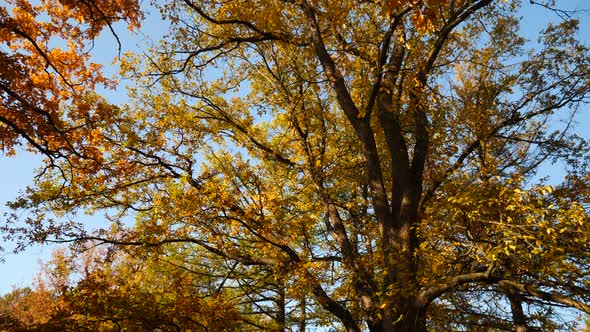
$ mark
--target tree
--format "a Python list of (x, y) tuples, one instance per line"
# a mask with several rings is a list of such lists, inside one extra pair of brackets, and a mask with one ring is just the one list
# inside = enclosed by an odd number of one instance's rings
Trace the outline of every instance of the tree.
[[(170, 25), (170, 33), (146, 55), (130, 56), (122, 66), (125, 74), (138, 80), (130, 104), (109, 108), (109, 120), (98, 123), (99, 139), (91, 140), (101, 158), (62, 161), (44, 170), (35, 187), (11, 206), (32, 212), (28, 236), (35, 240), (79, 243), (90, 240), (126, 248), (182, 253), (181, 265), (199, 275), (212, 268), (216, 287), (243, 294), (239, 305), (246, 323), (255, 327), (284, 330), (291, 324), (337, 324), (347, 331), (499, 330), (566, 329), (555, 308), (566, 307), (590, 313), (590, 224), (588, 216), (589, 174), (587, 170), (588, 143), (569, 132), (573, 115), (589, 101), (590, 79), (588, 48), (576, 38), (579, 21), (567, 15), (541, 32), (535, 46), (519, 35), (518, 8), (531, 5), (517, 1), (493, 2), (489, 0), (360, 2), (356, 1), (186, 1), (161, 4), (160, 11)], [(46, 217), (46, 211), (68, 216), (78, 210), (105, 211), (112, 222), (111, 228), (89, 232), (74, 217), (63, 223)], [(552, 186), (537, 178), (540, 167), (552, 161), (563, 163), (566, 174), (561, 184)]]
[(123, 327), (127, 331), (186, 331), (235, 331), (239, 324), (239, 314), (229, 301), (224, 300), (220, 293), (204, 296), (203, 290), (198, 289), (198, 276), (171, 265), (164, 258), (132, 257), (125, 252), (106, 249), (87, 248), (83, 255), (58, 250), (44, 267), (34, 288), (17, 289), (3, 297), (0, 307), (0, 329), (14, 331), (121, 331)]

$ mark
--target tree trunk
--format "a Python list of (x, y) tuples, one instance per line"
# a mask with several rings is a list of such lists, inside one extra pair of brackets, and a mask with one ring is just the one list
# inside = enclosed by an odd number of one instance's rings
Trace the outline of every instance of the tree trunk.
[(512, 317), (514, 322), (514, 332), (528, 332), (527, 318), (523, 310), (522, 305), (522, 301), (519, 294), (511, 290), (507, 291), (507, 296), (510, 302), (511, 306)]
[(277, 295), (276, 302), (277, 306), (276, 321), (278, 326), (277, 331), (281, 332), (286, 331), (286, 322), (285, 293), (284, 284), (281, 278), (278, 283), (277, 291)]
[[(427, 332), (426, 325), (426, 309), (413, 305), (407, 305), (404, 307), (400, 306), (395, 310), (390, 310), (389, 315), (386, 313), (384, 318), (369, 327), (370, 332)], [(396, 315), (395, 312), (402, 312), (402, 315)], [(412, 301), (406, 301), (406, 303), (412, 303)]]
[(299, 321), (299, 332), (305, 332), (306, 330), (306, 310), (307, 302), (305, 297), (303, 297), (300, 302), (299, 305), (300, 314)]

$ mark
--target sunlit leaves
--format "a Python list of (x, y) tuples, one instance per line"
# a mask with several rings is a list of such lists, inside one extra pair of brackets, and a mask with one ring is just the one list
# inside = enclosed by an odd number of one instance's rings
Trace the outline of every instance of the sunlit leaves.
[(85, 253), (76, 257), (70, 253), (58, 251), (46, 266), (37, 283), (32, 289), (15, 289), (11, 294), (4, 296), (0, 305), (1, 314), (0, 327), (18, 330), (45, 329), (61, 330), (68, 329), (103, 331), (112, 331), (121, 326), (143, 330), (156, 328), (165, 331), (171, 331), (180, 328), (198, 331), (216, 330), (233, 331), (239, 326), (239, 316), (230, 301), (222, 298), (217, 294), (204, 298), (200, 295), (207, 279), (179, 269), (174, 263), (172, 258), (167, 259), (162, 256), (155, 259), (139, 260), (121, 252), (117, 253), (107, 250), (88, 249)]
[[(145, 257), (167, 260), (205, 278), (209, 288), (244, 300), (235, 306), (252, 320), (245, 323), (280, 329), (311, 316), (323, 325), (336, 319), (350, 331), (360, 331), (365, 325), (375, 331), (387, 330), (395, 322), (400, 331), (425, 330), (430, 321), (447, 327), (467, 316), (455, 329), (467, 329), (478, 322), (470, 313), (483, 313), (498, 325), (508, 316), (496, 304), (516, 292), (525, 304), (540, 307), (530, 318), (539, 326), (557, 326), (536, 316), (562, 305), (585, 310), (588, 286), (588, 205), (587, 143), (558, 126), (554, 120), (567, 118), (588, 99), (588, 48), (573, 37), (578, 23), (567, 20), (542, 32), (537, 46), (529, 44), (519, 33), (518, 2), (460, 1), (395, 1), (368, 2), (320, 1), (192, 1), (162, 3), (158, 8), (171, 29), (160, 43), (138, 55), (126, 54), (122, 65), (123, 75), (135, 80), (128, 104), (113, 108), (93, 93), (75, 97), (64, 109), (67, 121), (98, 124), (74, 132), (85, 152), (44, 171), (28, 196), (13, 205), (39, 213), (29, 220), (41, 238), (80, 243), (93, 238)], [(75, 211), (106, 212), (112, 227), (91, 232), (67, 232), (56, 226), (43, 228), (46, 210), (76, 219)], [(538, 180), (539, 170), (550, 161), (565, 161), (567, 176), (563, 183)], [(120, 279), (122, 285), (146, 287), (156, 280), (150, 273)], [(296, 302), (310, 310), (295, 309)], [(210, 291), (204, 297), (217, 299)]]
[[(85, 95), (99, 86), (113, 87), (115, 81), (104, 76), (101, 72), (101, 66), (90, 61), (90, 53), (95, 39), (104, 28), (112, 29), (112, 24), (120, 20), (128, 20), (130, 30), (138, 27), (141, 17), (137, 3), (130, 1), (109, 1), (68, 3), (48, 0), (34, 5), (25, 0), (9, 1), (0, 8), (0, 64), (0, 120), (0, 144), (6, 154), (14, 153), (14, 146), (24, 143), (31, 149), (44, 153), (50, 157), (58, 157), (70, 154), (84, 154), (87, 150), (76, 145), (97, 122), (109, 118), (109, 108), (97, 107), (85, 99)], [(96, 157), (91, 151), (89, 158)]]

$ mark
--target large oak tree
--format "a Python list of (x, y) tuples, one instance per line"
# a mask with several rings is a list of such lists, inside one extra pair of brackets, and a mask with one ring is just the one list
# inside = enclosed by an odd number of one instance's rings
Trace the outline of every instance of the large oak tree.
[[(12, 206), (30, 211), (28, 235), (36, 241), (80, 242), (91, 240), (174, 257), (175, 263), (197, 273), (206, 273), (221, 287), (243, 294), (240, 305), (246, 326), (286, 329), (292, 323), (304, 329), (307, 323), (340, 325), (345, 331), (513, 330), (564, 328), (555, 310), (563, 306), (590, 313), (590, 223), (588, 212), (587, 142), (569, 132), (573, 115), (587, 104), (590, 90), (589, 49), (577, 38), (578, 20), (546, 3), (483, 0), (361, 1), (300, 0), (194, 1), (163, 2), (158, 8), (171, 29), (163, 40), (144, 54), (130, 55), (123, 64), (123, 74), (136, 79), (129, 105), (110, 106), (93, 96), (109, 116), (93, 120), (92, 159), (69, 154), (45, 167), (34, 188)], [(521, 35), (520, 7), (540, 5), (557, 18), (531, 42)], [(89, 232), (75, 218), (51, 220), (46, 212), (67, 216), (79, 210), (108, 212), (111, 228)], [(538, 172), (553, 161), (564, 165), (565, 177), (559, 185), (548, 186)]]

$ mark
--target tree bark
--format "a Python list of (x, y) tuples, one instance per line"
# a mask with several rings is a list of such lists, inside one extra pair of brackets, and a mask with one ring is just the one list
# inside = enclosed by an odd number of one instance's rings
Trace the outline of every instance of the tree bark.
[(305, 297), (303, 297), (300, 302), (299, 305), (300, 310), (299, 325), (299, 332), (305, 332), (306, 328), (306, 310), (307, 302)]
[(426, 323), (426, 309), (424, 306), (420, 306), (414, 299), (407, 299), (402, 301), (401, 301), (391, 309), (387, 310), (384, 314), (382, 319), (369, 326), (369, 332), (427, 332)]
[(286, 331), (286, 323), (285, 292), (283, 280), (281, 279), (278, 284), (277, 291), (277, 297), (276, 301), (277, 307), (276, 319), (278, 327), (276, 331)]
[(508, 291), (507, 296), (510, 302), (511, 307), (511, 311), (514, 324), (514, 332), (525, 332), (529, 331), (527, 323), (527, 319), (522, 307), (522, 300), (520, 295), (512, 291)]

